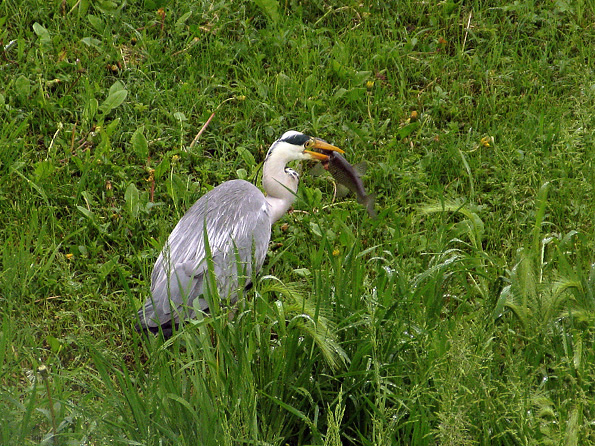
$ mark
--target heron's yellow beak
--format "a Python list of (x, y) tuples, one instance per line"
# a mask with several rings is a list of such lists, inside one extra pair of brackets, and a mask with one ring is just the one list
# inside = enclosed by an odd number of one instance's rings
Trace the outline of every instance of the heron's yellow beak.
[[(314, 145), (310, 146), (312, 148), (324, 151), (332, 151), (340, 153), (345, 153), (343, 150), (324, 141), (319, 139), (313, 138)], [(317, 160), (325, 162), (329, 160), (328, 155), (318, 152), (314, 152), (309, 150), (305, 150), (304, 153), (308, 154), (311, 158)]]

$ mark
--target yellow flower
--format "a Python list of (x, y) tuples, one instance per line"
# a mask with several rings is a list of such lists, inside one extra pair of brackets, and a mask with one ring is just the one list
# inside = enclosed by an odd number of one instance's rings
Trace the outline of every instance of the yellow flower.
[(66, 259), (71, 260), (74, 256), (74, 254), (70, 253), (69, 253), (65, 255)]
[(339, 256), (340, 254), (340, 250), (336, 248), (333, 251), (333, 256)]
[(485, 136), (480, 140), (480, 144), (484, 147), (488, 148), (491, 147), (492, 141), (493, 143), (493, 138), (489, 136)]

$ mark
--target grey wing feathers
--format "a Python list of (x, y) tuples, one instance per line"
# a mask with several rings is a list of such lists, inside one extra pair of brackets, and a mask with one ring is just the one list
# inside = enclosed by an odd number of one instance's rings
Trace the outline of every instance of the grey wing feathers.
[(151, 296), (139, 311), (141, 326), (150, 328), (169, 323), (175, 324), (195, 316), (195, 300), (199, 298), (198, 307), (205, 311), (209, 306), (203, 295), (206, 291), (208, 273), (207, 250), (205, 244), (205, 234), (208, 241), (219, 297), (236, 301), (241, 276), (245, 276), (249, 282), (251, 275), (262, 267), (270, 238), (271, 221), (265, 197), (257, 187), (243, 180), (234, 180), (223, 183), (199, 199), (180, 220), (170, 235), (154, 267), (151, 279)]

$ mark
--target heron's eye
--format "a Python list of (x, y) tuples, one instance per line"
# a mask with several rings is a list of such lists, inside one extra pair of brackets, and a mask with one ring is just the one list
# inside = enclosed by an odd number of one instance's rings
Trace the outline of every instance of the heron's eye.
[(308, 149), (313, 147), (314, 145), (314, 141), (312, 140), (308, 140), (304, 145), (305, 148)]

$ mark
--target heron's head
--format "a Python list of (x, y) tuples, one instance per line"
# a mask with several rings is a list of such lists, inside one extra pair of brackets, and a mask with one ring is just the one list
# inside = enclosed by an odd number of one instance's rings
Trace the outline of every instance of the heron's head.
[(270, 148), (267, 154), (267, 160), (274, 158), (279, 159), (281, 162), (286, 163), (295, 160), (309, 160), (328, 161), (329, 157), (321, 153), (312, 151), (309, 149), (319, 149), (344, 153), (344, 151), (320, 139), (312, 137), (296, 131), (291, 130), (284, 133)]
[(330, 159), (326, 154), (311, 151), (311, 149), (319, 149), (344, 153), (342, 150), (321, 140), (296, 131), (286, 131), (278, 140), (273, 143), (268, 152), (263, 167), (263, 174), (262, 178), (263, 186), (266, 192), (271, 214), (271, 222), (278, 220), (287, 210), (295, 199), (299, 181), (299, 174), (286, 166), (289, 162), (299, 160), (318, 160), (324, 162)]

